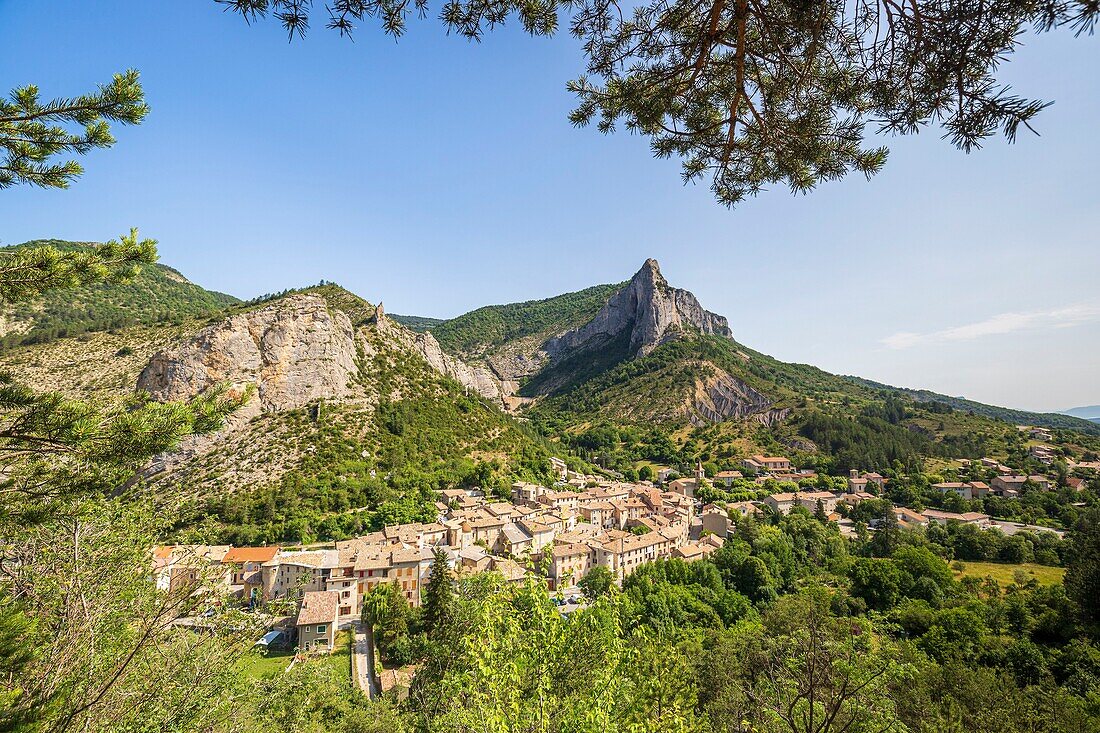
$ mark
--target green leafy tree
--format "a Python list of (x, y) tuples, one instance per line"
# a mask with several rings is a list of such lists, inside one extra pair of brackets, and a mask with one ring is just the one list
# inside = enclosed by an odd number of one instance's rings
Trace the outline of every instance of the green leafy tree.
[(860, 558), (853, 565), (849, 573), (851, 595), (863, 599), (869, 608), (877, 610), (888, 610), (897, 602), (902, 578), (898, 567), (891, 560), (876, 558)]
[(54, 162), (55, 156), (82, 155), (93, 149), (109, 147), (115, 143), (110, 124), (139, 124), (148, 112), (137, 70), (130, 70), (122, 74), (116, 74), (110, 84), (100, 86), (96, 92), (73, 98), (61, 98), (42, 102), (38, 86), (31, 85), (13, 90), (9, 99), (0, 99), (0, 189), (22, 184), (54, 188), (65, 188), (84, 171), (76, 160)]
[(897, 708), (891, 693), (892, 687), (905, 679), (912, 669), (894, 647), (873, 635), (873, 628), (868, 622), (832, 617), (824, 594), (782, 598), (765, 617), (762, 625), (745, 625), (724, 637), (709, 657), (700, 660), (700, 702), (709, 725), (705, 729), (730, 733), (750, 731), (796, 733), (832, 733), (901, 730)]
[(614, 585), (614, 576), (607, 567), (600, 565), (591, 569), (578, 584), (587, 599), (593, 601), (611, 592)]
[[(137, 396), (114, 405), (71, 400), (58, 393), (37, 393), (6, 374), (0, 376), (0, 459), (5, 469), (0, 488), (0, 646), (10, 651), (5, 687), (0, 690), (0, 729), (115, 731), (148, 726), (181, 730), (207, 729), (218, 717), (225, 686), (232, 682), (229, 667), (250, 632), (248, 623), (230, 616), (210, 623), (238, 633), (196, 635), (172, 625), (179, 616), (193, 613), (207, 583), (203, 576), (175, 591), (162, 591), (151, 581), (151, 546), (164, 525), (155, 519), (155, 498), (142, 493), (136, 472), (154, 455), (173, 448), (183, 436), (217, 429), (225, 415), (249, 397), (216, 390), (187, 404), (159, 404)], [(0, 301), (9, 303), (32, 298), (50, 288), (125, 279), (156, 258), (155, 242), (131, 234), (123, 240), (79, 251), (20, 249), (0, 255)]]

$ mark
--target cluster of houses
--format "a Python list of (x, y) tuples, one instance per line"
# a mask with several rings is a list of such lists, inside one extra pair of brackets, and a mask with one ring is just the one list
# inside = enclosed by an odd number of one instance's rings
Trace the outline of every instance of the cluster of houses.
[[(518, 583), (537, 567), (551, 590), (570, 587), (601, 566), (620, 581), (645, 563), (661, 558), (703, 559), (721, 547), (732, 528), (731, 514), (761, 513), (764, 505), (783, 515), (800, 505), (837, 523), (844, 536), (855, 537), (855, 525), (836, 511), (840, 502), (855, 505), (880, 493), (887, 481), (880, 473), (851, 471), (845, 492), (805, 491), (774, 493), (757, 502), (701, 506), (695, 495), (705, 481), (701, 464), (690, 477), (672, 479), (668, 469), (657, 473), (661, 485), (617, 481), (571, 472), (559, 458), (551, 461), (558, 479), (553, 487), (519, 481), (512, 486), (510, 501), (496, 500), (476, 488), (443, 490), (439, 495), (437, 521), (390, 526), (370, 534), (320, 547), (295, 548), (186, 545), (155, 548), (154, 567), (157, 586), (172, 591), (210, 581), (252, 609), (279, 601), (298, 605), (294, 624), (302, 650), (332, 649), (337, 629), (359, 618), (364, 597), (380, 584), (394, 584), (412, 606), (418, 606), (437, 552), (441, 551), (455, 572), (495, 571)], [(1049, 489), (1047, 477), (1019, 475), (989, 458), (981, 461), (1001, 472), (988, 484), (979, 481), (939, 483), (934, 488), (970, 499), (1018, 495), (1025, 482)], [(903, 527), (957, 521), (1008, 532), (1053, 530), (997, 521), (977, 512), (955, 514), (931, 509), (919, 513), (903, 507), (895, 512)], [(787, 458), (755, 455), (742, 461), (742, 466), (756, 473), (758, 483), (769, 479), (799, 481), (815, 474), (795, 469)], [(713, 483), (728, 486), (744, 476), (739, 470), (718, 472)]]
[(438, 522), (394, 525), (377, 532), (318, 548), (241, 547), (190, 545), (159, 547), (154, 550), (154, 573), (158, 587), (173, 591), (210, 581), (243, 604), (255, 607), (277, 600), (298, 602), (295, 624), (301, 649), (332, 649), (337, 628), (359, 618), (364, 596), (381, 583), (395, 583), (411, 605), (417, 606), (437, 550), (442, 550), (452, 568), (459, 572), (498, 571), (511, 581), (522, 581), (533, 566), (542, 568), (550, 589), (571, 586), (596, 566), (606, 567), (619, 581), (644, 563), (670, 556), (690, 561), (706, 557), (723, 544), (719, 537), (701, 538), (693, 493), (703, 479), (701, 466), (693, 477), (671, 481), (663, 490), (649, 484), (629, 484), (567, 473), (555, 488), (520, 482), (512, 486), (512, 502), (494, 501), (477, 488), (441, 491)]

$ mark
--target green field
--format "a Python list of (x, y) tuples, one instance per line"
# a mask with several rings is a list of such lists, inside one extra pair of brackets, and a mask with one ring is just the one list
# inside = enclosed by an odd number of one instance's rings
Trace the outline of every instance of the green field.
[[(269, 650), (253, 649), (243, 656), (238, 663), (240, 671), (243, 675), (257, 679), (269, 678), (281, 673), (287, 669), (297, 649), (285, 650)], [(351, 684), (351, 646), (353, 638), (352, 632), (347, 630), (337, 633), (333, 652), (328, 655), (319, 655), (311, 659), (310, 663), (323, 665), (331, 669), (338, 678)]]
[(344, 630), (337, 634), (334, 647), (332, 653), (319, 659), (318, 663), (328, 664), (340, 680), (352, 685), (351, 670), (351, 654), (353, 639), (353, 634), (351, 630)]
[(1014, 576), (1016, 569), (1022, 569), (1030, 578), (1034, 578), (1042, 585), (1054, 585), (1062, 582), (1065, 573), (1064, 568), (1046, 566), (1028, 563), (1024, 564), (1014, 564), (979, 562), (963, 562), (964, 570), (954, 570), (956, 579), (960, 579), (967, 576), (972, 576), (980, 578), (991, 577), (1002, 586), (1015, 582)]
[(293, 650), (282, 651), (272, 650), (263, 651), (258, 648), (250, 651), (241, 658), (239, 665), (242, 673), (246, 676), (258, 679), (270, 678), (284, 671), (289, 666), (294, 654)]

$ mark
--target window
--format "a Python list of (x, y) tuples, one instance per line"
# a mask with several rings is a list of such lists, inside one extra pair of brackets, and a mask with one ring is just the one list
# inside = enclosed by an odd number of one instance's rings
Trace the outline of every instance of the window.
[(316, 628), (317, 633), (325, 633), (327, 628), (327, 625), (319, 624)]

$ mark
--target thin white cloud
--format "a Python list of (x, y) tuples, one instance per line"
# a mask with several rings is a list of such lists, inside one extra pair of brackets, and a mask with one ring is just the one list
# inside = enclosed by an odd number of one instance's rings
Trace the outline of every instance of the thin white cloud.
[(998, 314), (981, 321), (927, 333), (899, 332), (882, 339), (881, 343), (888, 348), (897, 350), (938, 343), (957, 341), (968, 341), (987, 336), (1008, 334), (1021, 331), (1054, 328), (1065, 328), (1100, 321), (1100, 303), (1081, 303), (1055, 309), (1024, 312), (1013, 312)]

